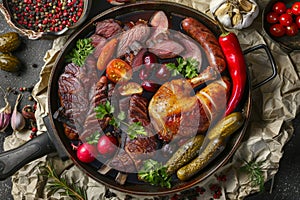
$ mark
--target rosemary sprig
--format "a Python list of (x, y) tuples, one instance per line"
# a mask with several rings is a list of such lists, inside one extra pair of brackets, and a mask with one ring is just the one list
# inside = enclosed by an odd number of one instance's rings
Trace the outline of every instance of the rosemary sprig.
[(248, 173), (250, 177), (251, 183), (252, 181), (253, 186), (259, 186), (261, 192), (262, 191), (264, 190), (264, 178), (262, 166), (263, 162), (261, 162), (249, 161), (251, 162), (245, 161), (246, 163), (247, 164), (241, 167), (241, 170)]
[(51, 195), (57, 192), (62, 195), (67, 196), (75, 200), (87, 200), (87, 195), (85, 189), (77, 186), (73, 183), (68, 183), (66, 179), (58, 176), (53, 169), (53, 167), (49, 164), (40, 168), (44, 169), (47, 173), (46, 175), (49, 179), (49, 180), (47, 184), (47, 188), (49, 189)]
[(113, 115), (115, 108), (111, 105), (109, 101), (107, 101), (105, 102), (107, 103), (98, 105), (95, 109), (97, 119), (102, 119), (106, 116), (110, 117), (111, 118), (109, 122), (109, 124), (113, 126), (118, 128), (121, 124), (128, 128), (127, 129), (126, 132), (130, 139), (133, 139), (137, 138), (138, 135), (142, 135), (146, 136), (147, 134), (146, 130), (144, 128), (140, 122), (135, 122), (131, 124), (127, 123), (124, 121), (126, 117), (124, 112), (120, 112), (117, 117), (114, 117)]
[(85, 38), (83, 39), (79, 39), (76, 43), (76, 47), (72, 49), (72, 50), (66, 57), (66, 62), (72, 62), (77, 65), (81, 67), (84, 63), (87, 57), (93, 52), (94, 48), (92, 44), (91, 43), (92, 39), (90, 38)]

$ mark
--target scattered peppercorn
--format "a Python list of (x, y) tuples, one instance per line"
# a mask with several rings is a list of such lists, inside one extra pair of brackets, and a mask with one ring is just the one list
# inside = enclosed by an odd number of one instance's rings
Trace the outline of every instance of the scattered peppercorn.
[(33, 132), (37, 132), (38, 129), (36, 127), (32, 127), (31, 130)]
[(39, 66), (36, 64), (32, 64), (33, 69), (34, 68), (37, 68)]
[(221, 174), (221, 175), (216, 176), (216, 179), (221, 182), (226, 182), (227, 178), (226, 179), (226, 175)]
[(31, 132), (30, 137), (30, 139), (32, 139), (36, 137), (37, 135), (37, 133), (35, 132)]
[(10, 8), (13, 15), (14, 20), (21, 26), (27, 29), (33, 30), (39, 32), (57, 32), (62, 30), (67, 27), (73, 26), (78, 20), (81, 15), (82, 15), (84, 7), (84, 0), (21, 0), (13, 0), (9, 2)]

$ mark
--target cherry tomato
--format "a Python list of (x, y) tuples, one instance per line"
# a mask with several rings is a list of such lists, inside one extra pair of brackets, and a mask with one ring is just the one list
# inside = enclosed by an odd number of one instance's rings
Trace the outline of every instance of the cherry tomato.
[(98, 142), (97, 147), (98, 152), (104, 157), (107, 158), (112, 157), (117, 150), (117, 144), (118, 144), (117, 140), (114, 136), (108, 135), (103, 135), (99, 138)]
[(289, 26), (293, 23), (293, 19), (291, 15), (286, 13), (285, 13), (281, 15), (280, 14), (279, 20), (280, 24), (282, 24), (284, 26)]
[(280, 24), (273, 24), (270, 28), (270, 34), (276, 37), (280, 37), (284, 35), (285, 35), (286, 28), (282, 25)]
[(279, 15), (275, 12), (269, 12), (266, 17), (267, 22), (273, 24), (278, 22), (279, 20)]
[(287, 8), (286, 11), (287, 14), (292, 15), (293, 15), (292, 9), (291, 8)]
[(292, 23), (291, 25), (286, 27), (286, 34), (289, 36), (293, 36), (297, 35), (298, 31), (298, 27), (296, 23)]
[(297, 16), (295, 22), (297, 25), (300, 30), (300, 16)]
[(297, 16), (300, 15), (300, 2), (299, 1), (294, 3), (293, 4), (291, 8), (293, 14)]
[(280, 2), (277, 2), (273, 5), (272, 10), (280, 15), (286, 12), (286, 8), (287, 9), (285, 4), (284, 3), (279, 1)]
[(82, 143), (84, 144), (81, 144), (78, 148), (76, 153), (77, 157), (81, 162), (88, 163), (93, 162), (95, 159), (95, 155), (97, 154), (97, 150), (95, 146), (87, 143)]
[(130, 65), (124, 61), (120, 59), (117, 58), (112, 60), (108, 63), (106, 70), (106, 74), (109, 80), (110, 80), (115, 83), (116, 83), (119, 81), (127, 81), (131, 79), (132, 75), (132, 69)]

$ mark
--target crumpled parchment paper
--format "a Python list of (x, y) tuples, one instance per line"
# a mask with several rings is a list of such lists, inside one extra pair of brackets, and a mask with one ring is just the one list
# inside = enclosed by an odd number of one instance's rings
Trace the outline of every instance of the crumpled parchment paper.
[[(249, 161), (261, 162), (265, 179), (266, 181), (272, 178), (276, 173), (278, 169), (280, 160), (283, 155), (283, 148), (293, 134), (293, 130), (292, 121), (296, 116), (299, 111), (300, 93), (299, 70), (300, 72), (300, 56), (299, 52), (291, 52), (287, 54), (277, 45), (269, 40), (261, 30), (260, 15), (251, 27), (239, 31), (235, 31), (240, 41), (242, 48), (245, 49), (258, 44), (267, 44), (270, 48), (278, 69), (278, 74), (274, 79), (261, 87), (252, 91), (252, 104), (250, 120), (244, 140), (230, 161), (216, 172), (215, 175), (222, 174), (226, 174), (227, 180), (221, 184), (222, 188), (222, 194), (220, 199), (242, 199), (248, 195), (259, 191), (259, 186), (253, 186), (248, 175), (240, 172), (240, 168), (244, 161)], [(62, 176), (80, 186), (85, 186), (88, 194), (88, 199), (152, 199), (148, 197), (132, 196), (109, 189), (99, 183), (88, 177), (69, 161), (62, 162), (57, 156), (48, 155), (27, 165), (17, 172), (12, 178), (13, 185), (12, 194), (16, 200), (47, 199), (51, 199), (56, 200), (69, 198), (61, 196), (57, 193), (50, 197), (46, 188), (47, 178), (38, 176), (41, 172), (39, 166), (44, 165), (50, 161), (52, 162), (58, 172), (62, 172)], [(45, 64), (40, 74), (40, 80), (34, 88), (33, 95), (38, 104), (38, 108), (36, 114), (38, 119), (47, 114), (47, 97), (46, 95), (49, 75), (55, 59), (60, 50), (68, 37), (60, 37), (54, 41), (52, 49), (47, 52), (44, 58)], [(267, 56), (262, 56), (260, 52), (254, 52), (246, 56), (246, 57), (253, 84), (265, 78), (271, 73), (271, 68), (268, 64)], [(18, 134), (14, 133), (6, 139), (4, 145), (5, 150), (17, 147), (29, 139), (29, 133)], [(210, 1), (204, 0), (172, 0), (172, 1), (192, 7), (211, 16), (208, 9)], [(213, 194), (208, 188), (213, 184), (218, 182), (215, 176), (212, 176), (193, 188), (203, 188), (207, 191), (197, 197), (199, 199), (207, 199), (211, 198)], [(41, 133), (46, 130), (42, 121), (38, 121), (38, 128)], [(262, 7), (267, 1), (263, 0), (256, 3)]]

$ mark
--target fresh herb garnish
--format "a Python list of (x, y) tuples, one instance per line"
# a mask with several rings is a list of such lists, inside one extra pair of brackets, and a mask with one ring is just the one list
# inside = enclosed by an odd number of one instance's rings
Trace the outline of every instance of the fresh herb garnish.
[(259, 162), (251, 161), (249, 162), (245, 161), (246, 163), (247, 164), (243, 166), (242, 165), (241, 170), (247, 172), (250, 176), (251, 181), (253, 184), (253, 186), (259, 186), (261, 192), (262, 191), (264, 190), (264, 179), (263, 170), (261, 166), (263, 162)]
[(109, 122), (109, 124), (113, 126), (118, 128), (121, 124), (128, 128), (127, 129), (126, 132), (130, 139), (134, 139), (137, 138), (138, 135), (142, 135), (146, 136), (148, 134), (147, 133), (144, 128), (140, 122), (136, 122), (129, 124), (124, 121), (126, 117), (124, 112), (120, 112), (117, 117), (114, 117), (113, 114), (115, 109), (114, 108), (110, 103), (109, 101), (105, 101), (107, 102), (105, 104), (101, 104), (96, 107), (95, 106), (96, 118), (98, 119), (102, 119), (107, 116), (111, 118)]
[(172, 76), (176, 76), (181, 74), (183, 76), (186, 78), (193, 78), (197, 76), (198, 76), (198, 67), (199, 63), (196, 59), (190, 58), (184, 59), (180, 57), (176, 59), (178, 64), (177, 66), (175, 63), (170, 63), (166, 64), (166, 67), (170, 70), (172, 71)]
[(83, 66), (86, 59), (89, 55), (93, 52), (94, 48), (91, 42), (93, 40), (90, 38), (83, 38), (85, 39), (81, 39), (77, 40), (76, 45), (76, 47), (72, 49), (72, 51), (66, 56), (66, 60), (67, 62), (71, 62), (81, 67)]
[(67, 196), (75, 200), (87, 200), (87, 197), (86, 188), (82, 188), (77, 186), (72, 182), (73, 183), (68, 183), (68, 181), (64, 178), (58, 176), (51, 165), (49, 164), (40, 168), (44, 170), (45, 170), (47, 174), (43, 174), (49, 178), (47, 185), (47, 189), (48, 188), (50, 193), (53, 194), (57, 192), (58, 192), (62, 195)]
[(150, 159), (144, 161), (143, 166), (139, 172), (138, 171), (138, 175), (139, 179), (149, 183), (152, 185), (164, 187), (169, 188), (171, 188), (171, 178), (167, 173), (167, 168), (157, 161)]

